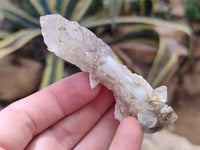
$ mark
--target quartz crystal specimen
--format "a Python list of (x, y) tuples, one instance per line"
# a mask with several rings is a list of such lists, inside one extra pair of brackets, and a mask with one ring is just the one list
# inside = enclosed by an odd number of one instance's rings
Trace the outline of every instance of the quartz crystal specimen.
[(142, 76), (132, 73), (126, 66), (116, 63), (113, 58), (113, 53), (110, 47), (106, 44), (94, 34), (87, 29), (81, 26), (77, 22), (69, 21), (61, 16), (56, 14), (53, 15), (49, 15), (43, 16), (40, 19), (44, 41), (48, 47), (48, 50), (55, 53), (59, 57), (78, 66), (82, 71), (89, 72), (89, 76), (91, 88), (95, 88), (98, 83), (102, 83), (104, 85), (109, 89), (113, 91), (116, 100), (115, 111), (115, 118), (121, 121), (128, 116), (133, 116), (137, 118), (142, 127), (143, 127), (144, 131), (152, 133), (161, 129), (165, 126), (174, 123), (177, 118), (176, 114), (172, 108), (166, 104), (167, 100), (167, 88), (163, 86), (153, 89), (149, 84)]

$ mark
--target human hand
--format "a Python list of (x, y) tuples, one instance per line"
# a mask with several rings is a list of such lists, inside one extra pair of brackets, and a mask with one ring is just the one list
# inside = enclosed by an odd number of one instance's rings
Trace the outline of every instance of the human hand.
[(62, 150), (66, 149), (85, 150), (107, 150), (105, 149), (114, 150), (136, 150), (140, 149), (142, 138), (142, 130), (136, 119), (130, 116), (120, 123), (114, 119), (113, 110), (114, 99), (111, 91), (99, 84), (93, 91), (89, 85), (88, 73), (78, 73), (55, 83), (48, 87), (36, 93), (14, 103), (3, 109), (0, 113), (0, 150), (21, 150), (25, 149), (32, 150)]

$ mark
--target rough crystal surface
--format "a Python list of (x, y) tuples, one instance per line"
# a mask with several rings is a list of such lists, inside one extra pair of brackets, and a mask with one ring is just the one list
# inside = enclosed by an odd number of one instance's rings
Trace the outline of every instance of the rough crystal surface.
[(40, 20), (44, 41), (48, 47), (48, 50), (54, 52), (58, 56), (65, 60), (74, 64), (80, 68), (83, 71), (89, 72), (91, 89), (93, 88), (99, 83), (101, 83), (111, 90), (113, 91), (116, 100), (115, 111), (115, 118), (121, 121), (126, 117), (131, 115), (137, 118), (143, 128), (147, 132), (153, 132), (157, 131), (161, 129), (165, 126), (174, 123), (177, 118), (176, 114), (172, 108), (166, 104), (167, 100), (167, 88), (163, 86), (153, 89), (149, 84), (142, 76), (132, 73), (126, 66), (116, 63), (113, 58), (113, 53), (109, 46), (105, 43), (89, 30), (81, 26), (77, 22), (69, 21), (61, 16), (56, 14), (52, 15), (41, 16)]

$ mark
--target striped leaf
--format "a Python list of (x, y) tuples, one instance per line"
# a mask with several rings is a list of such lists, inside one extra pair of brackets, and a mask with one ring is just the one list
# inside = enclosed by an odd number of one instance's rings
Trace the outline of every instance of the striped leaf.
[(0, 39), (3, 39), (9, 36), (10, 34), (10, 32), (4, 30), (0, 30)]
[(0, 42), (0, 58), (1, 58), (13, 52), (24, 45), (32, 39), (37, 36), (41, 34), (41, 33), (40, 29), (32, 29), (28, 28), (30, 29), (24, 29), (19, 31), (15, 33), (10, 35), (1, 41)]
[[(93, 22), (103, 19), (108, 18), (110, 16), (109, 13), (109, 9), (104, 9), (102, 10), (96, 14), (93, 15), (89, 17), (85, 18), (84, 19), (79, 21), (80, 25), (85, 26), (85, 25), (89, 25), (90, 27), (90, 23), (92, 26)], [(98, 25), (97, 27), (99, 27)]]
[(147, 75), (147, 80), (151, 83), (154, 88), (158, 86), (163, 80), (173, 67), (176, 66), (176, 65), (178, 61), (178, 57), (179, 57), (177, 53), (176, 54), (177, 47), (172, 49), (173, 50), (167, 50), (165, 40), (164, 41), (161, 37), (158, 51), (154, 61), (149, 72), (148, 77)]
[[(67, 10), (67, 6), (68, 6), (70, 0), (60, 0), (60, 6), (58, 3), (57, 6), (57, 10), (60, 10), (60, 14), (63, 16), (65, 16)], [(58, 1), (59, 1), (59, 0), (58, 0)]]
[(155, 2), (155, 0), (140, 0), (140, 15), (143, 16), (152, 16)]
[(65, 8), (63, 8), (63, 13), (64, 17), (70, 20), (71, 20), (72, 14), (73, 11), (75, 6), (78, 1), (79, 0), (69, 0), (68, 4), (66, 1), (67, 6), (66, 4)]
[(160, 65), (159, 69), (157, 69), (155, 73), (157, 75), (153, 77), (155, 78), (154, 79), (152, 83), (152, 87), (154, 87), (154, 88), (158, 86), (159, 86), (159, 85), (170, 71), (176, 64), (178, 60), (178, 56), (177, 54), (170, 51), (166, 51), (169, 53), (165, 54), (166, 55), (162, 58), (166, 60), (166, 63), (163, 59), (161, 63), (165, 63), (162, 65)]
[[(131, 16), (128, 16), (124, 17), (119, 17), (116, 19), (116, 23), (119, 25), (120, 24), (146, 24), (151, 25), (164, 27), (169, 28), (175, 29), (179, 31), (181, 31), (185, 33), (190, 36), (191, 36), (193, 32), (191, 28), (188, 26), (182, 24), (171, 22), (165, 21), (160, 19), (152, 18), (143, 17)], [(111, 25), (111, 21), (110, 18), (105, 18), (100, 20), (92, 21), (89, 19), (85, 19), (84, 22), (82, 20), (81, 25), (82, 25), (88, 28), (96, 28), (102, 26), (109, 26)]]
[(74, 20), (79, 21), (86, 13), (92, 2), (92, 0), (79, 0), (76, 4), (72, 13), (72, 18), (71, 16), (72, 20)]
[(49, 8), (51, 13), (53, 14), (57, 14), (58, 12), (56, 9), (57, 4), (57, 0), (46, 0), (48, 7)]
[(146, 43), (153, 44), (158, 42), (159, 40), (159, 36), (157, 32), (158, 31), (156, 31), (151, 27), (153, 26), (147, 25), (135, 25), (131, 30), (118, 37), (115, 36), (114, 39), (111, 40), (106, 42), (106, 43), (111, 44), (117, 43), (127, 39), (144, 41)]
[(40, 89), (42, 89), (55, 82), (63, 78), (64, 74), (64, 60), (63, 60), (59, 58), (55, 55), (51, 53), (49, 53), (46, 60), (46, 67), (43, 74), (42, 80), (40, 85)]
[(156, 71), (159, 65), (159, 64), (162, 60), (162, 56), (164, 55), (165, 49), (165, 45), (163, 40), (161, 39), (163, 38), (160, 38), (158, 51), (153, 63), (151, 68), (148, 74), (147, 78), (148, 82), (152, 83), (156, 75), (154, 74), (158, 71)]
[(39, 27), (39, 20), (36, 19), (29, 15), (25, 12), (16, 6), (6, 0), (1, 0), (0, 3), (0, 11), (6, 16), (9, 18), (22, 23), (27, 26), (34, 27)]
[[(46, 0), (30, 0), (30, 1), (35, 8), (38, 12), (40, 15), (51, 14), (51, 10), (49, 5), (48, 4)], [(54, 0), (51, 1), (54, 2)]]
[(115, 30), (116, 26), (116, 18), (119, 16), (120, 12), (123, 2), (123, 0), (111, 0), (109, 1), (110, 5), (109, 3), (110, 16), (112, 21), (111, 25), (113, 32)]
[(55, 7), (56, 11), (60, 14), (61, 14), (62, 7), (64, 0), (56, 0)]

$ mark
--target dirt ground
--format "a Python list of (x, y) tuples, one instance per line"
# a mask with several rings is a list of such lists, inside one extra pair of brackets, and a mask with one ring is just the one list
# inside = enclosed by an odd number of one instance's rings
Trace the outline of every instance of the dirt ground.
[(182, 80), (176, 92), (175, 91), (175, 96), (173, 102), (174, 102), (173, 107), (177, 113), (179, 117), (175, 124), (173, 131), (179, 135), (186, 137), (189, 140), (194, 144), (196, 144), (200, 145), (200, 60), (196, 60), (191, 66), (189, 70), (184, 75), (181, 80)]
[(200, 98), (196, 98), (194, 99), (179, 99), (177, 103), (174, 108), (177, 113), (179, 117), (174, 126), (173, 132), (177, 133), (177, 134), (185, 137), (189, 140), (194, 144), (200, 145)]

